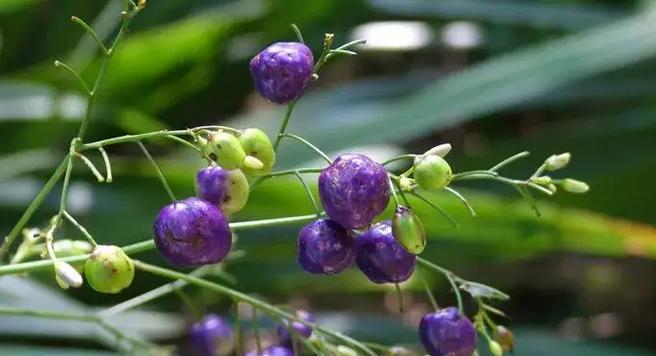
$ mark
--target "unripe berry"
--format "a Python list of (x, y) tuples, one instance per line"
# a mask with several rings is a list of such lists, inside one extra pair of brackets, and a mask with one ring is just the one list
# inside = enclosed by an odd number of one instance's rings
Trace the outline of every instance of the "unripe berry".
[(453, 307), (448, 307), (437, 312), (426, 314), (421, 320), (419, 328), (420, 339), (426, 351), (432, 356), (470, 356), (475, 352), (477, 336), (475, 327), (469, 319), (459, 313), (457, 309)]
[(503, 350), (500, 344), (495, 341), (491, 340), (490, 340), (488, 344), (489, 349), (491, 354), (494, 356), (502, 356), (503, 354)]
[(126, 255), (122, 249), (116, 246), (98, 245), (94, 249), (90, 257), (86, 262), (84, 271), (87, 281), (92, 288), (98, 292), (114, 294), (130, 286), (134, 278), (134, 262)]
[(191, 325), (189, 332), (194, 348), (203, 355), (212, 356), (218, 356), (229, 355), (233, 349), (234, 343), (233, 333), (229, 324), (219, 316), (215, 314), (209, 314), (199, 321)]
[(238, 139), (231, 134), (224, 132), (216, 132), (209, 135), (203, 150), (204, 155), (217, 163), (217, 164), (225, 169), (230, 170), (236, 169), (241, 167), (244, 161), (246, 155)]
[(442, 157), (435, 155), (421, 156), (415, 161), (414, 168), (414, 179), (418, 186), (426, 190), (441, 190), (449, 184), (452, 178), (452, 171), (450, 166)]
[(416, 257), (405, 250), (395, 239), (392, 233), (391, 221), (387, 220), (377, 224), (356, 238), (356, 263), (358, 267), (367, 277), (371, 281), (378, 284), (387, 283), (399, 283), (408, 279), (412, 274), (415, 268), (416, 262)]
[(514, 352), (514, 334), (507, 328), (503, 326), (498, 325), (496, 329), (495, 336), (496, 341), (498, 342), (504, 352)]
[(418, 216), (409, 208), (404, 206), (397, 206), (392, 221), (392, 230), (394, 238), (409, 252), (416, 255), (420, 254), (424, 250), (426, 243), (426, 234), (422, 223)]
[[(276, 328), (280, 345), (291, 349), (293, 348), (292, 341), (292, 335), (290, 335), (288, 328), (293, 330), (294, 338), (302, 337), (306, 339), (310, 337), (312, 333), (312, 329), (305, 324), (298, 321), (294, 321), (290, 322), (286, 320)], [(297, 310), (295, 313), (298, 318), (303, 321), (312, 322), (314, 321), (314, 317), (308, 312), (304, 310)], [(303, 346), (297, 343), (295, 348), (299, 349)]]
[(349, 236), (346, 230), (336, 222), (328, 219), (320, 219), (303, 227), (299, 233), (297, 245), (298, 261), (301, 266), (306, 272), (329, 275), (339, 273), (351, 265), (355, 257), (355, 242), (353, 238)]
[(237, 169), (229, 171), (217, 166), (209, 166), (198, 171), (196, 178), (196, 189), (198, 197), (208, 201), (216, 205), (225, 213), (234, 213), (239, 211), (244, 207), (248, 200), (250, 187), (247, 179), (241, 170)]
[(302, 43), (296, 42), (279, 42), (271, 45), (260, 52), (250, 61), (250, 69), (257, 91), (266, 99), (274, 103), (281, 104), (288, 103), (300, 97), (307, 86), (311, 81), (314, 63), (313, 55), (310, 49)]
[(270, 173), (276, 161), (276, 156), (271, 142), (266, 134), (261, 130), (254, 128), (250, 128), (245, 130), (240, 134), (239, 139), (241, 145), (247, 155), (258, 159), (262, 163), (262, 167), (258, 169), (253, 169), (245, 167), (243, 169), (246, 174), (256, 176), (261, 176)]

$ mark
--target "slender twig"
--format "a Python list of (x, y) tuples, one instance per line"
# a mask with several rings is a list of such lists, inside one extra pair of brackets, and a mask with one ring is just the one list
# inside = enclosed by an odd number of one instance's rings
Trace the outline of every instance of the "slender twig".
[(399, 311), (402, 315), (404, 312), (404, 304), (405, 306), (403, 292), (400, 287), (399, 283), (395, 283), (395, 288), (397, 295), (399, 306)]
[(515, 186), (515, 187), (521, 196), (528, 201), (529, 204), (539, 218), (541, 215), (540, 211), (532, 195), (528, 189), (523, 186)]
[(445, 190), (450, 193), (456, 197), (463, 203), (470, 213), (473, 218), (477, 215), (475, 211), (464, 196), (454, 189), (450, 187), (446, 186), (448, 187), (445, 187)]
[(489, 171), (495, 172), (507, 165), (519, 159), (526, 157), (530, 155), (530, 152), (526, 151), (525, 151), (518, 153), (502, 161), (496, 165), (489, 169)]
[(397, 206), (401, 205), (396, 192), (396, 188), (392, 181), (392, 179), (388, 172), (388, 181), (391, 193), (394, 201), (396, 205)]
[(91, 92), (85, 81), (84, 81), (78, 73), (65, 63), (55, 59), (54, 63), (55, 67), (59, 67), (63, 68), (72, 74), (80, 84), (89, 96)]
[(165, 138), (178, 142), (186, 146), (195, 150), (196, 151), (200, 152), (201, 150), (199, 147), (188, 141), (176, 136), (172, 135), (166, 135)]
[(92, 236), (87, 230), (87, 229), (78, 222), (77, 223), (76, 219), (72, 216), (66, 211), (63, 211), (63, 216), (82, 233), (85, 238), (94, 246), (98, 246), (95, 240)]
[(445, 268), (428, 261), (420, 257), (417, 257), (417, 263), (425, 267), (433, 270), (445, 276), (449, 282), (451, 286), (456, 297), (458, 308), (461, 313), (463, 313), (463, 306), (462, 297), (459, 289), (456, 283), (456, 280), (460, 282), (467, 282), (467, 281), (453, 273), (453, 272)]
[(434, 311), (438, 311), (439, 307), (433, 294), (428, 284), (425, 279), (422, 278), (422, 282), (426, 293), (432, 307)]
[(84, 30), (88, 32), (96, 42), (101, 50), (105, 56), (109, 55), (109, 52), (103, 42), (92, 28), (81, 19), (75, 16), (71, 16), (71, 20), (81, 26)]
[(300, 173), (297, 171), (294, 172), (305, 191), (309, 201), (310, 201), (318, 217), (321, 215), (321, 209), (320, 209), (312, 192)]
[(256, 308), (252, 308), (251, 313), (251, 325), (253, 330), (253, 334), (256, 342), (256, 346), (258, 351), (258, 354), (261, 353), (262, 347), (262, 345), (259, 333), (258, 323), (257, 310)]
[(295, 100), (287, 104), (287, 108), (280, 127), (276, 136), (273, 146), (276, 153), (277, 153), (278, 147), (281, 141), (285, 134), (294, 108), (297, 100)]
[(235, 323), (234, 328), (235, 336), (234, 334), (235, 342), (235, 355), (242, 355), (242, 350), (241, 321), (241, 317), (239, 307), (239, 301), (233, 297), (234, 311), (235, 316), (234, 319)]
[(308, 147), (312, 149), (314, 151), (325, 160), (328, 164), (332, 164), (332, 161), (324, 152), (314, 145), (305, 139), (297, 135), (288, 133), (287, 133), (280, 135), (283, 137), (287, 137), (292, 138), (304, 144)]
[(410, 194), (418, 198), (431, 207), (437, 211), (449, 221), (454, 227), (458, 228), (459, 226), (458, 222), (449, 214), (443, 209), (426, 198), (419, 194), (415, 192), (410, 192)]
[(300, 30), (296, 24), (293, 23), (290, 25), (296, 36), (299, 41), (300, 42), (305, 44), (304, 39)]
[(401, 160), (409, 159), (413, 159), (417, 157), (417, 155), (415, 154), (406, 154), (404, 155), (403, 155), (391, 158), (383, 162), (383, 163), (381, 164), (385, 166), (390, 164), (391, 163)]
[(177, 201), (177, 200), (168, 182), (160, 168), (141, 141), (137, 141), (137, 144), (140, 148), (146, 157), (150, 162), (155, 170), (163, 186), (167, 192), (172, 201)]
[(101, 183), (105, 181), (105, 179), (99, 171), (95, 166), (87, 157), (82, 154), (77, 152), (73, 152), (73, 155), (77, 158), (78, 158), (88, 167), (99, 183)]
[(109, 158), (104, 148), (103, 147), (99, 147), (98, 149), (103, 159), (105, 166), (106, 173), (106, 177), (105, 182), (110, 184), (113, 180), (112, 174), (111, 165)]

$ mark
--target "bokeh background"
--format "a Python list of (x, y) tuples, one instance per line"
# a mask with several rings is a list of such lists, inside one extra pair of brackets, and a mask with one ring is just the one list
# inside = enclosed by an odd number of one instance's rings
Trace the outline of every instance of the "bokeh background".
[[(356, 57), (340, 58), (329, 63), (298, 105), (290, 128), (332, 154), (357, 150), (382, 160), (404, 152), (420, 153), (437, 144), (449, 142), (455, 147), (448, 159), (455, 171), (489, 167), (516, 152), (529, 149), (532, 156), (507, 168), (507, 176), (526, 177), (551, 153), (572, 152), (572, 164), (559, 177), (573, 176), (591, 184), (589, 195), (557, 194), (553, 199), (537, 201), (544, 214), (539, 219), (511, 188), (490, 183), (458, 185), (479, 212), (473, 219), (451, 195), (437, 194), (431, 197), (460, 221), (456, 230), (426, 206), (415, 204), (431, 236), (424, 257), (473, 280), (493, 285), (512, 295), (511, 301), (497, 305), (511, 317), (503, 322), (517, 333), (517, 355), (648, 355), (656, 352), (654, 308), (656, 304), (656, 211), (653, 207), (656, 176), (656, 7), (653, 1), (521, 0), (265, 0), (219, 1), (152, 0), (133, 22), (132, 31), (119, 48), (101, 87), (99, 109), (90, 128), (89, 140), (123, 134), (213, 124), (263, 128), (274, 134), (284, 111), (255, 95), (247, 62), (261, 48), (274, 41), (295, 39), (289, 23), (297, 23), (314, 52), (319, 53), (324, 32), (334, 32), (338, 44), (357, 38), (369, 40)], [(0, 236), (7, 233), (57, 164), (76, 131), (85, 106), (83, 94), (69, 74), (52, 66), (54, 59), (62, 59), (91, 82), (99, 67), (95, 43), (68, 19), (73, 15), (88, 20), (104, 39), (114, 34), (122, 1), (36, 0), (1, 0), (0, 13)], [(410, 306), (404, 316), (397, 315), (393, 290), (368, 283), (355, 269), (333, 278), (305, 275), (294, 261), (297, 226), (240, 233), (239, 248), (247, 254), (227, 266), (239, 289), (277, 303), (313, 309), (322, 323), (369, 341), (416, 345), (415, 324), (429, 305), (416, 280), (405, 285)], [(70, 195), (70, 208), (100, 242), (122, 245), (149, 239), (153, 217), (168, 198), (135, 144), (109, 147), (116, 182), (99, 185), (79, 163)], [(106, 346), (86, 324), (0, 316), (0, 354), (102, 353)], [(66, 293), (58, 291), (48, 272), (28, 278), (0, 278), (0, 304), (80, 310), (110, 305), (160, 285), (166, 281), (139, 274), (133, 286), (119, 296), (98, 295), (86, 287)], [(116, 324), (165, 343), (185, 344), (184, 327), (194, 316), (174, 295), (112, 320)], [(232, 220), (285, 216), (312, 212), (301, 187), (293, 180), (275, 179), (255, 189), (247, 208)], [(203, 164), (192, 151), (168, 141), (149, 141), (149, 145), (178, 196), (192, 195), (194, 171)], [(307, 149), (292, 142), (284, 142), (278, 159), (280, 168), (321, 165)], [(188, 288), (199, 309), (225, 313), (230, 301), (200, 290)], [(56, 189), (32, 220), (32, 225), (42, 226), (56, 209), (59, 197)], [(455, 303), (444, 279), (426, 274), (442, 306)], [(60, 237), (82, 238), (73, 228), (63, 229)], [(154, 251), (140, 256), (152, 262), (164, 263)], [(102, 166), (99, 156), (89, 157)]]

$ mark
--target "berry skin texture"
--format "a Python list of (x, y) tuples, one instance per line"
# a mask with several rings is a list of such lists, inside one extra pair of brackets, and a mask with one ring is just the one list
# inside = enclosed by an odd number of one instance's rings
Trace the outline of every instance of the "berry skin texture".
[(356, 263), (358, 267), (367, 277), (371, 281), (378, 284), (387, 283), (399, 283), (408, 279), (412, 274), (415, 268), (416, 262), (416, 257), (405, 250), (393, 236), (392, 231), (391, 221), (387, 220), (375, 225), (369, 230), (365, 232), (356, 238)]
[(209, 136), (203, 148), (203, 152), (205, 156), (214, 161), (220, 166), (228, 170), (233, 170), (241, 167), (244, 161), (246, 155), (238, 139), (231, 134), (224, 132), (215, 132)]
[(415, 163), (414, 168), (414, 178), (418, 186), (426, 190), (440, 190), (446, 187), (451, 182), (452, 176), (452, 171), (450, 166), (442, 157), (435, 155), (421, 156)]
[(293, 101), (300, 97), (309, 83), (311, 82), (314, 63), (314, 58), (310, 49), (302, 43), (296, 42), (277, 42), (264, 49), (250, 61), (250, 70), (257, 90), (261, 96), (271, 102), (279, 104), (285, 104)]
[(410, 253), (417, 255), (421, 253), (424, 249), (426, 244), (426, 234), (422, 223), (418, 216), (409, 208), (404, 206), (398, 205), (395, 210), (395, 213), (392, 220), (392, 232), (397, 241)]
[(86, 262), (84, 271), (87, 282), (96, 291), (103, 293), (115, 294), (130, 286), (134, 278), (134, 274), (135, 270), (133, 261), (126, 255), (122, 249), (116, 246), (98, 245), (94, 249), (90, 257)]
[(242, 168), (247, 175), (256, 176), (261, 176), (270, 173), (276, 161), (276, 156), (271, 142), (268, 136), (263, 131), (256, 128), (250, 128), (243, 131), (239, 137), (239, 140), (242, 147), (247, 155), (257, 158), (262, 163), (262, 167), (258, 169), (243, 167)]
[(249, 195), (249, 184), (247, 179), (241, 170), (237, 169), (229, 171), (217, 166), (209, 166), (198, 171), (196, 175), (196, 188), (197, 196), (219, 207), (223, 212), (228, 214), (238, 212), (246, 205)]
[(261, 351), (253, 350), (245, 354), (245, 356), (294, 356), (293, 350), (291, 349), (276, 345), (275, 345), (262, 349)]
[(219, 316), (215, 314), (208, 314), (201, 320), (191, 325), (189, 332), (193, 346), (200, 354), (210, 356), (216, 356), (229, 355), (233, 349), (234, 345), (233, 331), (229, 324)]
[(160, 253), (170, 264), (180, 267), (191, 267), (218, 263), (226, 257), (232, 245), (232, 234), (226, 217), (219, 208), (207, 201), (196, 197), (192, 197), (187, 199), (169, 204), (160, 210), (154, 224), (155, 243)]
[(476, 346), (476, 331), (474, 326), (469, 319), (459, 313), (457, 309), (453, 307), (448, 307), (437, 312), (424, 315), (419, 326), (419, 332), (421, 341), (426, 351), (432, 356), (470, 356), (474, 353)]
[(297, 244), (298, 260), (301, 267), (306, 271), (311, 273), (331, 275), (339, 273), (351, 265), (355, 257), (355, 242), (353, 238), (348, 235), (347, 231), (334, 221), (326, 219), (320, 219), (303, 227), (300, 232)]
[(374, 218), (384, 211), (388, 204), (390, 196), (388, 174), (384, 167), (364, 155), (356, 154), (343, 154), (335, 159), (333, 163), (323, 170), (318, 179), (319, 192), (323, 206), (328, 216), (346, 229), (353, 229), (370, 225)]
[[(304, 338), (310, 337), (312, 333), (312, 329), (308, 326), (298, 321), (292, 321), (290, 325), (288, 321), (285, 321), (285, 325), (281, 324), (277, 326), (276, 330), (278, 335), (280, 345), (288, 348), (293, 349), (292, 342), (292, 338), (289, 332), (288, 327), (294, 330), (296, 336), (300, 336)], [(314, 322), (314, 317), (308, 312), (304, 310), (297, 310), (295, 314), (301, 320), (310, 322)], [(297, 344), (297, 350), (303, 345)]]

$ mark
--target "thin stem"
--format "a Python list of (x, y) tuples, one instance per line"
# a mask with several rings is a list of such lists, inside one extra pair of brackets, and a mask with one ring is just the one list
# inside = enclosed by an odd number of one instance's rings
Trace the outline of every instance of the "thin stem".
[(257, 316), (257, 310), (254, 308), (252, 308), (252, 314), (251, 323), (253, 331), (254, 337), (255, 337), (258, 354), (260, 353), (262, 349), (262, 345), (259, 333), (258, 323)]
[(401, 205), (396, 192), (396, 188), (392, 181), (392, 179), (388, 172), (388, 179), (390, 190), (392, 194), (394, 201), (396, 205), (397, 206)]
[(530, 192), (526, 187), (522, 186), (515, 186), (515, 187), (521, 196), (528, 201), (529, 204), (539, 218), (541, 214), (535, 200)]
[(529, 179), (532, 178), (534, 178), (540, 176), (545, 171), (546, 167), (546, 163), (544, 163), (538, 167), (535, 172), (531, 175)]
[(113, 180), (112, 174), (111, 165), (109, 158), (104, 148), (103, 147), (99, 147), (98, 149), (103, 159), (105, 166), (106, 173), (106, 177), (105, 182), (110, 184)]
[(456, 298), (459, 311), (463, 314), (463, 306), (462, 297), (459, 289), (456, 284), (456, 280), (459, 281), (466, 281), (455, 274), (451, 271), (445, 268), (428, 261), (420, 257), (417, 257), (417, 263), (425, 267), (433, 270), (445, 276), (453, 289)]
[(400, 156), (394, 157), (383, 162), (382, 165), (385, 166), (397, 161), (408, 159), (413, 159), (417, 157), (419, 155), (413, 154), (406, 154)]
[(75, 220), (73, 216), (71, 216), (67, 211), (63, 211), (63, 216), (83, 234), (83, 235), (94, 247), (98, 245), (92, 236), (87, 230), (87, 229)]
[(286, 132), (291, 116), (294, 108), (296, 104), (296, 99), (287, 105), (287, 109), (284, 117), (280, 127), (276, 136), (276, 139), (273, 144), (274, 150), (277, 154), (278, 147), (283, 137)]
[(296, 36), (299, 41), (300, 42), (305, 44), (304, 39), (300, 30), (296, 24), (293, 23), (290, 25)]
[(16, 224), (5, 238), (0, 248), (0, 260), (4, 257), (13, 243), (36, 210), (40, 207), (44, 200), (61, 178), (65, 171), (69, 160), (69, 155), (67, 154), (48, 180), (18, 220)]
[(81, 19), (75, 16), (71, 16), (71, 20), (81, 26), (84, 30), (88, 32), (96, 42), (103, 53), (106, 57), (109, 53), (108, 49), (106, 47), (95, 31), (87, 24)]
[(77, 152), (74, 152), (73, 155), (77, 158), (78, 158), (88, 167), (99, 183), (101, 183), (105, 181), (105, 179), (99, 171), (91, 161), (85, 156)]
[(404, 300), (404, 296), (399, 284), (400, 283), (395, 283), (395, 289), (396, 291), (399, 304), (399, 311), (402, 315), (404, 312), (404, 304), (405, 306)]
[(234, 328), (235, 332), (235, 355), (242, 355), (241, 346), (242, 346), (241, 327), (241, 317), (239, 307), (239, 301), (233, 298), (234, 304), (235, 324)]
[(458, 310), (459, 310), (460, 314), (464, 314), (464, 310), (462, 298), (460, 291), (454, 280), (453, 275), (452, 273), (446, 273), (445, 276), (449, 282), (452, 288), (456, 298)]
[(268, 174), (257, 178), (251, 182), (250, 187), (251, 190), (263, 181), (270, 178), (294, 174), (300, 173), (298, 174), (309, 173), (321, 173), (324, 168), (300, 168), (298, 169), (292, 169), (274, 172)]
[(89, 88), (86, 83), (76, 71), (66, 64), (58, 60), (55, 60), (54, 63), (55, 67), (59, 67), (63, 68), (72, 74), (80, 84), (88, 95), (91, 93)]
[(489, 169), (489, 171), (495, 172), (507, 165), (516, 161), (522, 158), (526, 157), (530, 155), (530, 152), (526, 151), (525, 151), (518, 153), (502, 161), (496, 165)]
[(64, 179), (61, 192), (60, 203), (59, 210), (57, 216), (57, 220), (60, 220), (63, 213), (66, 210), (67, 198), (69, 190), (70, 180), (71, 172), (72, 174), (73, 160), (72, 155), (68, 154), (68, 160), (66, 168), (66, 171), (64, 175)]
[(175, 271), (142, 262), (138, 260), (134, 260), (135, 267), (143, 271), (164, 277), (174, 279), (180, 279), (188, 281), (190, 283), (227, 296), (241, 302), (247, 303), (254, 307), (266, 312), (271, 315), (291, 320), (296, 320), (311, 327), (319, 332), (339, 340), (344, 343), (360, 350), (366, 354), (374, 356), (376, 354), (366, 346), (356, 340), (337, 332), (323, 328), (313, 323), (301, 320), (286, 312), (274, 306), (222, 285)]
[(422, 278), (423, 285), (428, 298), (432, 307), (434, 311), (438, 311), (439, 307), (433, 294), (428, 284), (425, 279)]
[(184, 145), (195, 150), (195, 151), (199, 152), (202, 150), (201, 149), (192, 143), (188, 141), (173, 135), (166, 135), (165, 138), (175, 141)]
[(321, 210), (318, 205), (309, 187), (304, 180), (301, 174), (297, 171), (294, 172), (294, 173), (303, 187), (318, 217), (321, 213)]
[(313, 150), (320, 156), (329, 164), (331, 164), (332, 160), (321, 150), (317, 147), (305, 139), (299, 136), (294, 134), (287, 133), (280, 136), (285, 137), (287, 137), (295, 139), (304, 144)]
[(450, 193), (456, 197), (463, 203), (470, 213), (473, 218), (477, 215), (475, 211), (471, 205), (469, 203), (464, 196), (454, 189), (447, 186), (446, 188), (445, 186), (445, 190)]
[(173, 289), (173, 291), (180, 299), (183, 303), (191, 312), (195, 319), (200, 319), (203, 315), (203, 314), (190, 298), (182, 289), (183, 288), (175, 288), (177, 289)]
[(328, 33), (326, 33), (324, 37), (324, 41), (323, 48), (322, 52), (315, 64), (313, 68), (313, 74), (317, 74), (319, 70), (326, 61), (327, 61), (330, 50), (331, 49), (334, 38), (334, 34)]
[(455, 181), (464, 179), (465, 177), (479, 175), (485, 175), (493, 177), (497, 177), (500, 175), (496, 172), (495, 172), (487, 170), (474, 170), (470, 171), (467, 171), (454, 174), (451, 181)]
[(426, 198), (419, 194), (415, 192), (410, 192), (410, 194), (418, 198), (431, 207), (436, 210), (450, 222), (454, 227), (458, 228), (459, 226), (458, 222), (452, 217), (443, 209)]
[(162, 184), (173, 202), (177, 201), (175, 195), (169, 185), (163, 173), (159, 167), (146, 148), (141, 141), (137, 141), (137, 144), (140, 148), (146, 157), (150, 162), (154, 168)]

